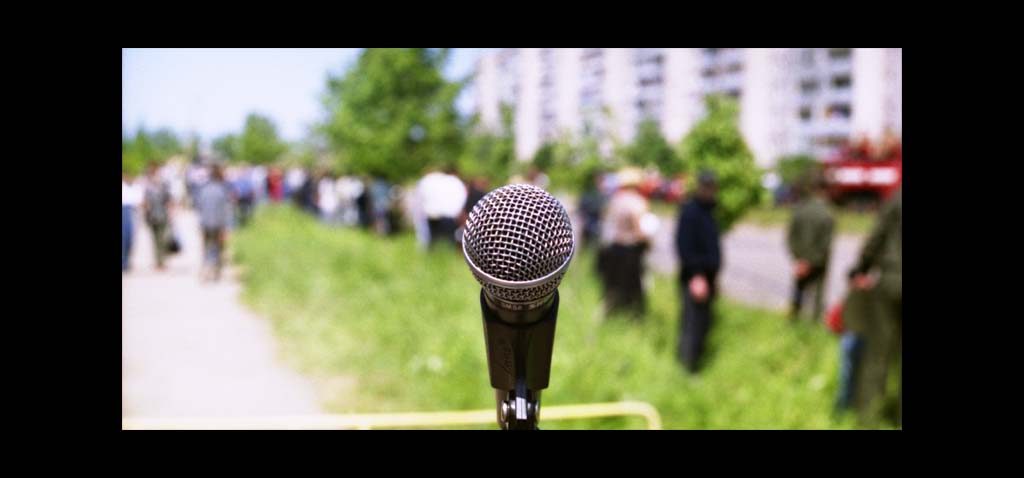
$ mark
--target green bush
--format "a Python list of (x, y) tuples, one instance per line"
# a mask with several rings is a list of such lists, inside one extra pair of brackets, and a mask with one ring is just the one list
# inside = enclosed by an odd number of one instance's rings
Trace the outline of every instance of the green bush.
[(470, 132), (467, 138), (465, 147), (457, 163), (459, 173), (466, 178), (481, 176), (489, 177), (494, 184), (504, 184), (513, 173), (517, 162), (515, 155), (515, 138), (513, 124), (513, 109), (507, 105), (501, 105), (502, 123), (500, 130), (496, 132), (489, 131), (481, 127), (478, 116), (473, 117), (466, 129)]
[(694, 190), (698, 172), (705, 170), (713, 171), (717, 176), (719, 185), (718, 204), (715, 214), (721, 230), (726, 231), (741, 218), (744, 212), (760, 204), (766, 198), (761, 183), (761, 171), (755, 164), (753, 156), (743, 139), (737, 124), (738, 107), (732, 98), (714, 96), (706, 98), (707, 115), (684, 137), (680, 146), (680, 154), (687, 170), (692, 171), (689, 190)]
[(777, 164), (777, 170), (780, 178), (784, 184), (795, 185), (821, 170), (821, 165), (814, 157), (807, 155), (793, 155), (780, 158)]
[(645, 120), (639, 124), (638, 129), (633, 141), (625, 148), (622, 154), (628, 164), (644, 168), (655, 168), (665, 177), (671, 178), (682, 172), (684, 164), (673, 149), (662, 135), (658, 123), (652, 120)]
[(596, 138), (585, 135), (575, 137), (568, 135), (564, 135), (555, 141), (548, 143), (541, 147), (536, 155), (532, 164), (548, 174), (551, 183), (550, 189), (556, 191), (565, 191), (578, 194), (586, 190), (596, 172), (613, 170), (621, 166), (622, 162), (614, 158), (605, 157), (601, 152)]

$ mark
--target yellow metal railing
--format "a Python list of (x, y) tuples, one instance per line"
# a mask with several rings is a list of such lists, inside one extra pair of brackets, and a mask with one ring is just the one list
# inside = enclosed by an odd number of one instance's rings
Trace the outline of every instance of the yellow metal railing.
[[(357, 414), (223, 418), (122, 418), (122, 429), (174, 429), (227, 430), (270, 429), (289, 430), (410, 428), (483, 424), (496, 424), (496, 411), (492, 410), (382, 414)], [(660, 416), (654, 407), (644, 402), (614, 402), (606, 403), (541, 407), (541, 424), (546, 421), (616, 416), (639, 416), (645, 419), (648, 429), (661, 430)]]

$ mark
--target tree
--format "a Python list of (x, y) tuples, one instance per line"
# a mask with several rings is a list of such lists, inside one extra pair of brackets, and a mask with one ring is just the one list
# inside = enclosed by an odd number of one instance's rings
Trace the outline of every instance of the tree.
[(551, 142), (546, 142), (535, 152), (531, 161), (533, 166), (542, 171), (550, 171), (555, 164), (555, 143)]
[(780, 179), (787, 185), (795, 185), (800, 181), (809, 177), (820, 170), (820, 164), (814, 157), (807, 155), (794, 155), (781, 157), (777, 164), (777, 168)]
[(683, 164), (676, 153), (662, 135), (659, 125), (655, 120), (647, 119), (640, 123), (633, 141), (623, 150), (623, 155), (627, 163), (644, 168), (655, 167), (666, 177), (672, 177), (682, 172)]
[(329, 77), (325, 104), (329, 117), (323, 129), (333, 148), (341, 154), (347, 166), (356, 172), (386, 178), (397, 183), (418, 176), (425, 167), (451, 165), (458, 159), (463, 142), (454, 101), (466, 80), (451, 82), (442, 77), (441, 69), (448, 58), (448, 49), (376, 49), (370, 48), (363, 51), (354, 67), (342, 77)]
[(122, 136), (122, 173), (134, 176), (141, 173), (145, 165), (143, 159), (134, 148), (133, 140), (123, 135)]
[[(726, 97), (711, 96), (706, 101), (707, 114), (704, 119), (697, 123), (681, 142), (680, 155), (686, 168), (696, 173), (708, 169), (716, 174), (719, 186), (718, 203), (715, 214), (721, 230), (726, 231), (750, 208), (755, 206), (762, 200), (761, 173), (755, 164), (753, 156), (743, 139), (737, 125), (738, 108), (734, 100)], [(690, 180), (692, 189), (697, 175), (692, 175)]]
[(270, 119), (256, 113), (252, 113), (247, 116), (243, 132), (237, 140), (237, 153), (236, 158), (241, 161), (253, 164), (267, 164), (275, 161), (288, 150), (287, 145), (279, 138), (276, 127)]
[(170, 128), (163, 128), (153, 132), (148, 132), (144, 126), (140, 126), (134, 135), (130, 137), (122, 130), (122, 171), (129, 174), (140, 174), (149, 165), (162, 163), (171, 157), (184, 151), (177, 135)]
[(557, 190), (567, 190), (578, 193), (585, 191), (597, 171), (615, 169), (620, 163), (613, 158), (607, 158), (602, 154), (598, 137), (585, 131), (582, 135), (576, 137), (567, 132), (562, 134), (557, 140), (545, 144), (537, 153), (545, 157), (535, 158), (535, 164), (550, 162), (550, 169), (545, 170), (551, 180), (551, 188)]
[(515, 153), (515, 141), (513, 116), (514, 112), (510, 105), (501, 104), (502, 123), (498, 132), (493, 132), (483, 129), (479, 123), (479, 116), (475, 116), (470, 120), (467, 130), (471, 132), (466, 140), (465, 147), (458, 163), (459, 172), (468, 177), (483, 176), (487, 177), (498, 184), (504, 184), (510, 175), (516, 162)]
[(212, 149), (224, 160), (230, 162), (238, 161), (239, 155), (239, 137), (233, 134), (226, 134), (213, 140), (212, 145)]
[(170, 128), (163, 128), (154, 132), (149, 138), (153, 148), (156, 157), (158, 161), (163, 161), (184, 151), (176, 134)]

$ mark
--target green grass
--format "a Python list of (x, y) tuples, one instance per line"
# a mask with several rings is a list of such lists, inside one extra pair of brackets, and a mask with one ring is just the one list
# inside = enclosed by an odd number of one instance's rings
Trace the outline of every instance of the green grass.
[[(486, 409), (494, 407), (494, 395), (488, 381), (477, 285), (456, 249), (421, 252), (410, 234), (384, 240), (358, 230), (328, 228), (285, 206), (261, 209), (248, 229), (239, 232), (234, 239), (235, 258), (245, 266), (243, 299), (270, 320), (283, 345), (285, 357), (304, 373), (321, 378), (354, 377), (355, 385), (327, 391), (326, 409), (335, 413), (365, 413)], [(674, 359), (680, 307), (674, 278), (657, 277), (648, 293), (650, 312), (641, 324), (602, 316), (592, 253), (578, 253), (560, 288), (561, 300), (549, 388), (543, 393), (544, 406), (627, 400), (646, 401), (658, 408), (666, 429), (760, 429), (851, 428), (852, 418), (832, 419), (831, 406), (835, 395), (838, 352), (836, 338), (821, 327), (787, 324), (781, 315), (719, 300), (715, 325), (709, 340), (709, 361), (701, 376), (688, 376)], [(643, 428), (643, 421), (632, 417), (542, 422), (542, 428), (602, 429)], [(495, 429), (494, 424), (474, 428)]]
[[(864, 235), (869, 232), (874, 223), (876, 214), (871, 213), (854, 211), (845, 209), (833, 208), (836, 220), (836, 231), (842, 234)], [(759, 207), (746, 212), (740, 220), (741, 224), (754, 225), (764, 227), (785, 227), (789, 222), (792, 211), (790, 207)], [(678, 205), (655, 201), (651, 201), (651, 210), (660, 216), (675, 217), (678, 213)]]

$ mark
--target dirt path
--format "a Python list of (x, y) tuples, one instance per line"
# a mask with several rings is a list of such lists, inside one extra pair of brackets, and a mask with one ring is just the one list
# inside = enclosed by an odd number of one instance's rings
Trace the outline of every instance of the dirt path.
[(176, 222), (183, 248), (182, 253), (168, 261), (166, 271), (155, 271), (151, 236), (147, 227), (137, 220), (132, 255), (132, 271), (122, 277), (122, 417), (226, 417), (313, 414), (322, 412), (312, 382), (281, 364), (276, 355), (276, 345), (268, 322), (245, 309), (238, 301), (239, 285), (229, 270), (220, 283), (200, 283), (199, 275), (201, 241), (195, 215), (190, 211), (177, 210)]

